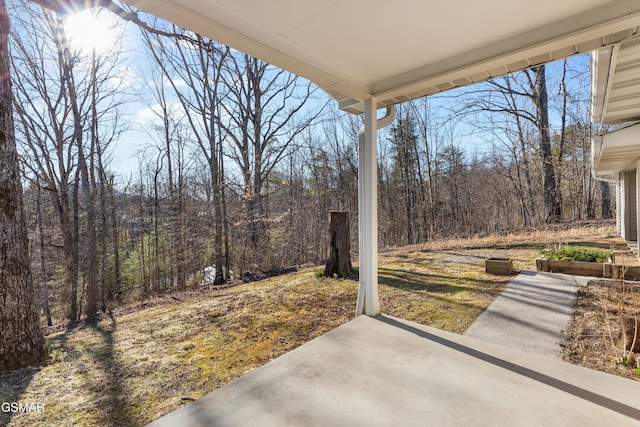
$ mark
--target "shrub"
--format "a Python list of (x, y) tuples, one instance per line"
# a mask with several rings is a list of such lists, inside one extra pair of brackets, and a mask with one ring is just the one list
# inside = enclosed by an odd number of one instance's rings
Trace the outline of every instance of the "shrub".
[(611, 255), (610, 251), (584, 247), (565, 245), (554, 249), (546, 249), (542, 250), (542, 254), (548, 259), (552, 260), (573, 261), (600, 262), (603, 263), (608, 262)]

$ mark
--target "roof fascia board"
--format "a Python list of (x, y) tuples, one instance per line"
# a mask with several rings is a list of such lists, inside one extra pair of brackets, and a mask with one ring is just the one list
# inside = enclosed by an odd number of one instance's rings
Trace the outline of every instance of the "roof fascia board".
[(613, 77), (617, 63), (618, 54), (620, 49), (620, 43), (614, 45), (611, 52), (611, 57), (608, 71), (607, 72), (607, 77), (602, 106), (602, 116), (601, 118), (604, 122), (604, 119), (607, 115), (607, 111), (613, 83), (614, 79), (608, 77)]
[(612, 64), (613, 47), (608, 47), (597, 50), (591, 52), (591, 91), (590, 114), (592, 123), (602, 123), (604, 114), (604, 105)]
[(602, 149), (605, 150), (608, 148), (627, 146), (640, 145), (640, 124), (636, 124), (631, 126), (630, 126), (602, 135)]
[[(592, 163), (594, 170), (597, 175), (609, 175), (621, 172), (635, 168), (638, 158), (640, 158), (640, 124), (636, 124), (603, 135), (599, 137), (592, 137)], [(620, 149), (625, 150), (624, 161), (620, 158)], [(617, 165), (619, 166), (613, 167), (612, 163)]]
[(602, 140), (602, 136), (592, 136), (591, 153), (591, 163), (593, 166), (595, 175), (598, 175), (599, 173), (598, 167), (599, 165), (602, 152), (602, 148), (603, 144)]

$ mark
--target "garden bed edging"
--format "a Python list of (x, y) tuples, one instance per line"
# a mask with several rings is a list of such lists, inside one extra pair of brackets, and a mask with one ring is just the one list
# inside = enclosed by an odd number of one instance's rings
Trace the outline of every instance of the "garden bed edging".
[(618, 279), (623, 277), (628, 280), (640, 280), (640, 267), (632, 267), (610, 263), (604, 263), (577, 261), (570, 261), (550, 260), (542, 258), (536, 260), (536, 271), (559, 273), (574, 275), (587, 276)]

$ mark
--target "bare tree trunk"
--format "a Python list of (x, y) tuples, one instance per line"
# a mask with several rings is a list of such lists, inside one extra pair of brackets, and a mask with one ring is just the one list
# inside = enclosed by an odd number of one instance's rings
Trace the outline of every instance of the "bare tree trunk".
[[(145, 233), (141, 231), (140, 236), (140, 243), (138, 256), (139, 260), (140, 271), (141, 299), (143, 300), (147, 298), (149, 292), (146, 268), (145, 255)], [(146, 197), (144, 193), (144, 188), (142, 184), (143, 180), (142, 173), (142, 168), (140, 168), (140, 181), (141, 183), (139, 191), (139, 211), (141, 216), (145, 212), (144, 201)]]
[(37, 212), (38, 229), (39, 235), (40, 264), (42, 279), (43, 307), (46, 317), (48, 326), (52, 326), (52, 321), (49, 303), (49, 293), (45, 258), (44, 229), (42, 218), (42, 211), (41, 196), (42, 190), (39, 181), (37, 184), (37, 204), (36, 208)]
[[(97, 244), (94, 202), (94, 190), (89, 176), (89, 172), (81, 135), (76, 141), (78, 145), (78, 166), (81, 177), (81, 183), (87, 219), (87, 233), (85, 261), (86, 301), (85, 313), (88, 318), (95, 315), (97, 311), (98, 286), (97, 281)], [(80, 122), (80, 116), (76, 119)], [(80, 127), (80, 134), (83, 132)]]
[(552, 223), (561, 220), (562, 214), (562, 210), (559, 198), (554, 165), (551, 147), (551, 141), (549, 128), (548, 105), (548, 98), (546, 86), (545, 66), (541, 65), (532, 68), (535, 77), (533, 91), (533, 98), (536, 108), (536, 118), (539, 135), (540, 153), (541, 151), (543, 166), (543, 182), (545, 217), (545, 222)]
[(67, 189), (61, 189), (60, 193), (54, 195), (53, 200), (58, 215), (60, 230), (62, 237), (62, 246), (64, 257), (64, 298), (69, 304), (66, 311), (66, 318), (71, 321), (77, 320), (77, 283), (76, 268), (77, 262), (74, 235), (74, 227), (71, 218), (72, 210)]
[(19, 169), (14, 130), (8, 44), (9, 24), (5, 0), (0, 0), (0, 323), (1, 327), (0, 340), (0, 373), (42, 362), (47, 354), (36, 308), (28, 248), (27, 226), (25, 220)]
[[(74, 135), (78, 148), (78, 166), (81, 177), (81, 182), (87, 218), (87, 251), (85, 259), (86, 276), (86, 304), (85, 313), (88, 318), (95, 315), (97, 311), (97, 246), (93, 189), (90, 178), (83, 144), (83, 132), (81, 124), (81, 119), (79, 110), (74, 105), (74, 125), (76, 128)], [(75, 90), (72, 89), (72, 102), (76, 101)], [(70, 84), (70, 89), (75, 85)]]
[(228, 282), (231, 278), (230, 269), (230, 255), (229, 228), (229, 224), (227, 212), (227, 206), (225, 184), (224, 178), (225, 180), (222, 143), (218, 145), (219, 152), (218, 157), (220, 161), (219, 173), (221, 181), (219, 184), (220, 196), (220, 202), (223, 226), (224, 240), (224, 257), (225, 277)]
[(112, 298), (119, 302), (121, 301), (122, 293), (122, 287), (120, 266), (119, 245), (119, 231), (117, 215), (117, 205), (115, 201), (114, 178), (112, 175), (109, 181), (109, 191), (111, 214), (111, 223), (112, 249), (114, 257), (114, 277), (113, 284), (110, 295), (108, 295), (108, 299)]
[[(225, 281), (225, 276), (229, 281), (229, 264), (227, 255), (227, 262), (223, 264), (222, 244), (223, 246), (223, 227), (226, 220), (226, 201), (223, 194), (222, 186), (224, 182), (221, 135), (219, 123), (214, 123), (212, 119), (209, 124), (210, 125), (209, 142), (209, 162), (213, 196), (214, 198), (215, 234), (214, 238), (215, 264), (216, 272), (214, 280), (214, 285), (222, 285)], [(219, 101), (217, 92), (219, 79), (219, 69), (215, 78), (209, 101), (213, 109), (212, 114), (216, 114), (219, 118), (219, 106), (213, 107)], [(228, 240), (224, 251), (228, 253)]]
[(437, 213), (438, 209), (437, 204), (437, 173), (434, 158), (437, 153), (436, 144), (436, 138), (433, 138), (429, 131), (430, 109), (429, 111), (428, 99), (424, 98), (421, 102), (423, 102), (423, 109), (421, 113), (414, 104), (414, 116), (417, 123), (417, 128), (424, 147), (427, 179), (427, 188), (425, 212), (423, 213), (425, 220), (425, 231), (427, 240), (435, 238), (437, 226)]
[(71, 281), (71, 300), (68, 315), (68, 320), (76, 321), (80, 319), (82, 306), (78, 307), (78, 282), (79, 260), (79, 210), (79, 193), (80, 182), (77, 169), (75, 175), (72, 185), (73, 185), (72, 203), (73, 211), (73, 222), (67, 237), (71, 239), (69, 246), (71, 253), (71, 261), (70, 268), (72, 276)]
[[(159, 196), (159, 177), (161, 170), (161, 166), (158, 165), (159, 160), (157, 160), (155, 169), (153, 175), (153, 218), (152, 218), (154, 230), (154, 266), (152, 274), (152, 282), (156, 288), (157, 292), (159, 289), (159, 279), (158, 268), (160, 264), (158, 259), (159, 249), (159, 220), (160, 216), (159, 213), (160, 209), (159, 207), (160, 203)], [(171, 193), (172, 178), (171, 171), (171, 163), (169, 159), (169, 179), (170, 195)], [(169, 154), (166, 155), (170, 160)]]
[[(103, 162), (102, 149), (99, 143), (96, 143), (96, 152), (98, 167), (98, 172), (99, 186), (94, 182), (94, 188), (99, 188), (99, 193), (100, 206), (99, 210), (100, 214), (100, 227), (101, 231), (100, 240), (101, 271), (100, 275), (101, 287), (100, 285), (101, 295), (101, 311), (106, 312), (108, 308), (107, 303), (107, 297), (110, 293), (107, 275), (108, 255), (109, 228), (108, 221), (107, 195), (106, 184), (106, 175), (105, 166)], [(97, 126), (97, 121), (95, 125)]]
[[(521, 126), (518, 127), (521, 152), (522, 153), (524, 173), (526, 185), (526, 191), (528, 203), (528, 210), (529, 225), (535, 221), (537, 216), (537, 212), (532, 183), (531, 174), (531, 169), (526, 144), (526, 140), (523, 132)], [(520, 122), (519, 116), (515, 118)], [(524, 206), (527, 206), (526, 202)]]
[(253, 100), (253, 115), (251, 113), (253, 129), (253, 161), (254, 173), (251, 194), (251, 208), (250, 212), (251, 224), (251, 242), (255, 251), (259, 241), (263, 238), (265, 227), (262, 190), (263, 184), (263, 156), (264, 154), (262, 128), (263, 123), (262, 114), (263, 107), (262, 102), (263, 92), (261, 86), (266, 67), (265, 63), (246, 56), (247, 60), (249, 64), (248, 68), (254, 95)]
[(562, 102), (561, 115), (561, 123), (559, 147), (555, 169), (556, 177), (556, 184), (557, 204), (562, 208), (563, 201), (562, 192), (562, 180), (564, 171), (563, 164), (565, 151), (567, 126), (566, 125), (568, 92), (566, 86), (567, 58), (563, 59), (563, 69), (561, 81)]
[(183, 189), (184, 187), (182, 165), (179, 169), (180, 169), (178, 180), (177, 207), (176, 216), (176, 253), (177, 269), (176, 273), (177, 279), (177, 290), (186, 290), (186, 253), (184, 223), (184, 200)]
[(422, 163), (420, 159), (420, 154), (418, 148), (418, 144), (414, 142), (413, 146), (415, 159), (416, 159), (416, 166), (417, 170), (416, 172), (418, 179), (418, 185), (420, 192), (420, 206), (417, 208), (421, 211), (422, 225), (422, 235), (425, 241), (429, 241), (428, 224), (429, 222), (427, 212), (427, 199), (425, 191), (425, 186), (422, 168)]

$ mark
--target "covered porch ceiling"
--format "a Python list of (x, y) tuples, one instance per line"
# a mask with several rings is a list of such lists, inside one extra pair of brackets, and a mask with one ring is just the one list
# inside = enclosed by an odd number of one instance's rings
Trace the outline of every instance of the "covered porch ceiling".
[(477, 82), (535, 65), (615, 44), (635, 34), (640, 24), (640, 1), (636, 0), (484, 0), (453, 0), (436, 2), (419, 0), (288, 0), (124, 0), (129, 4), (311, 80), (338, 101), (341, 108), (352, 113), (363, 113), (363, 100), (375, 98), (377, 108), (394, 104)]

